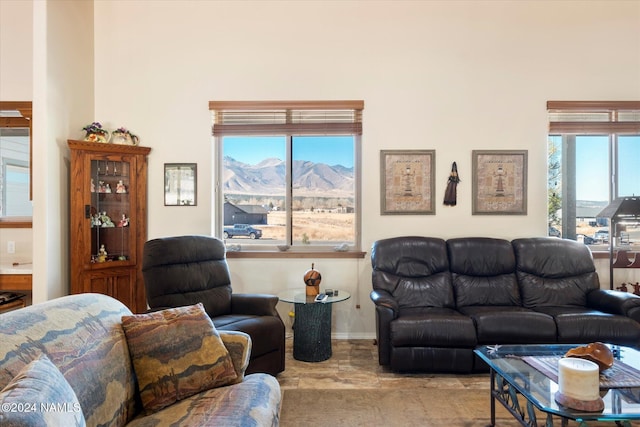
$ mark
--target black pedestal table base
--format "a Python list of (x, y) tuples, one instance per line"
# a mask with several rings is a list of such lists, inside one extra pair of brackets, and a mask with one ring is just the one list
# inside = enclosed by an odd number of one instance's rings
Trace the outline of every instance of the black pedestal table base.
[(332, 305), (323, 303), (315, 303), (311, 304), (295, 304), (295, 321), (294, 328), (293, 357), (297, 360), (309, 362), (318, 362), (326, 360), (332, 356), (331, 339), (331, 325)]

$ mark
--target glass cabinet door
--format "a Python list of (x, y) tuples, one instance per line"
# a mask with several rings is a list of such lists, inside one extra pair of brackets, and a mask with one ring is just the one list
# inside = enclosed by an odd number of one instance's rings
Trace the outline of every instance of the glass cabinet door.
[(101, 156), (101, 158), (93, 157), (90, 161), (90, 192), (91, 201), (89, 206), (85, 208), (85, 217), (89, 218), (91, 248), (90, 263), (96, 263), (117, 262), (128, 261), (135, 255), (135, 245), (130, 214), (135, 211), (135, 197), (131, 194), (135, 179), (132, 175), (135, 159), (124, 156)]

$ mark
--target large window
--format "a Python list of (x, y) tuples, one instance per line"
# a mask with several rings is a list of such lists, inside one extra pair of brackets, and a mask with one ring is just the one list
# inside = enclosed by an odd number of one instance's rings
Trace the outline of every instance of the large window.
[(213, 135), (216, 147), (217, 174), (216, 178), (216, 234), (225, 238), (228, 245), (247, 245), (254, 249), (325, 250), (360, 250), (359, 195), (360, 188), (359, 169), (362, 101), (311, 101), (307, 102), (210, 102), (210, 108), (214, 113)]
[[(554, 235), (559, 231), (564, 238), (578, 240), (603, 250), (608, 247), (610, 238), (608, 220), (597, 216), (611, 201), (619, 197), (640, 196), (640, 102), (562, 102), (550, 101), (548, 105), (550, 125), (548, 143), (549, 234)], [(617, 238), (629, 245), (640, 245), (640, 224), (630, 224)]]

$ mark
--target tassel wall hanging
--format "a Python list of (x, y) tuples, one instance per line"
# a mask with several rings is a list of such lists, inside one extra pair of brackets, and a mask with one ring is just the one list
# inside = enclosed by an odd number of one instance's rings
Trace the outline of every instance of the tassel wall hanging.
[(457, 166), (456, 162), (453, 162), (451, 171), (445, 193), (444, 200), (444, 205), (449, 206), (455, 206), (457, 203), (457, 185), (460, 181), (458, 175)]

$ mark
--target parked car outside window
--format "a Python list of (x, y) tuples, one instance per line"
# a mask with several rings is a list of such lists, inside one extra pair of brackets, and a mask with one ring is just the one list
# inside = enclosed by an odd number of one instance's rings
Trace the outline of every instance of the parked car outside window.
[(592, 245), (597, 243), (597, 240), (589, 236), (587, 236), (583, 234), (578, 234), (577, 237), (577, 241), (581, 241), (586, 245)]
[(608, 243), (609, 239), (609, 230), (608, 228), (605, 228), (598, 230), (594, 233), (593, 237), (596, 241), (604, 243)]
[(552, 237), (561, 237), (561, 233), (557, 228), (553, 226), (549, 226), (548, 233), (549, 236)]

